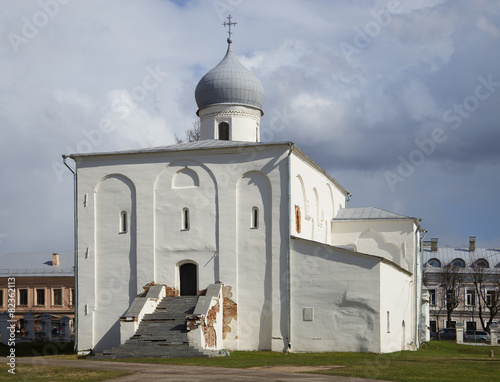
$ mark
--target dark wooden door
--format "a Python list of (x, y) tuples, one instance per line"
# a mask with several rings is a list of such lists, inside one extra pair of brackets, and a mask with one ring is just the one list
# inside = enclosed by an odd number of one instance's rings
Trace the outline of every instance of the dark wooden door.
[(183, 264), (180, 268), (180, 292), (181, 296), (197, 295), (197, 265), (190, 263), (186, 263), (188, 264)]

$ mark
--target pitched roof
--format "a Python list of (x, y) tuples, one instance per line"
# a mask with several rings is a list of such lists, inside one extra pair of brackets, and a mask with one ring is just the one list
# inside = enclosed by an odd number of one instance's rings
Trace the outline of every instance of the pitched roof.
[(219, 149), (226, 148), (245, 147), (249, 147), (289, 145), (291, 142), (286, 141), (284, 142), (255, 142), (237, 141), (215, 140), (198, 140), (200, 141), (189, 142), (170, 145), (157, 147), (137, 149), (135, 150), (129, 150), (108, 152), (86, 153), (75, 153), (68, 156), (73, 157), (81, 157), (105, 155), (133, 154), (165, 152), (172, 152), (190, 150)]
[(398, 220), (405, 219), (416, 220), (416, 218), (397, 214), (390, 212), (374, 207), (362, 207), (358, 208), (341, 208), (333, 219), (334, 220), (369, 220), (373, 219), (377, 220), (384, 219), (391, 219)]
[(463, 259), (467, 267), (479, 259), (485, 259), (489, 264), (489, 268), (500, 268), (500, 248), (480, 248), (476, 247), (475, 251), (470, 251), (468, 247), (446, 247), (440, 248), (436, 251), (431, 251), (431, 248), (427, 247), (423, 248), (423, 257), (424, 267), (428, 261), (434, 258), (440, 260), (441, 266), (445, 266), (449, 264), (454, 260), (458, 258)]
[(27, 252), (29, 253), (16, 252), (8, 253), (0, 256), (0, 277), (44, 276), (74, 276), (74, 258), (73, 251), (59, 252), (59, 265), (55, 266), (52, 265), (53, 252)]
[(216, 140), (202, 140), (158, 147), (130, 150), (109, 152), (87, 153), (78, 153), (70, 154), (69, 157), (74, 159), (77, 158), (102, 156), (125, 155), (145, 154), (152, 153), (175, 152), (194, 150), (203, 150), (250, 147), (254, 147), (256, 152), (263, 150), (267, 147), (279, 146), (294, 147), (293, 152), (298, 155), (327, 177), (345, 194), (349, 193), (344, 187), (333, 178), (315, 162), (290, 141), (272, 142), (256, 142)]

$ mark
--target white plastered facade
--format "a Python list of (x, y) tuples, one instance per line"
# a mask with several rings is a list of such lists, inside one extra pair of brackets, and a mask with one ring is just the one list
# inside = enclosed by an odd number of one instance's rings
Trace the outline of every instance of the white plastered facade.
[[(270, 349), (282, 352), (291, 341), (293, 351), (393, 351), (414, 348), (414, 297), (412, 293), (412, 262), (415, 258), (416, 225), (412, 220), (382, 221), (336, 221), (332, 219), (345, 204), (346, 191), (291, 143), (239, 145), (235, 141), (233, 146), (208, 148), (184, 147), (111, 154), (75, 156), (78, 172), (78, 339), (78, 349), (100, 351), (119, 344), (119, 318), (148, 283), (154, 282), (180, 290), (179, 267), (185, 263), (197, 264), (197, 290), (202, 290), (212, 283), (220, 282), (232, 288), (232, 298), (238, 307), (238, 317), (231, 322), (231, 331), (220, 346), (224, 348), (246, 350)], [(312, 308), (313, 321), (304, 321), (305, 308)], [(127, 230), (123, 233), (120, 219), (124, 211), (127, 216)], [(183, 227), (183, 212), (189, 210), (189, 229)], [(258, 225), (253, 227), (253, 211), (258, 210)], [(391, 320), (389, 333), (386, 322), (388, 310)], [(301, 232), (297, 232), (297, 218), (301, 219)], [(295, 205), (300, 207), (301, 216), (297, 217)], [(341, 248), (352, 245), (356, 250)]]
[[(201, 121), (201, 141), (126, 152), (70, 155), (76, 162), (77, 185), (76, 204), (78, 225), (77, 242), (78, 303), (76, 340), (79, 351), (102, 351), (120, 344), (120, 319), (137, 295), (154, 282), (182, 294), (183, 280), (180, 271), (185, 264), (194, 264), (196, 294), (215, 282), (230, 287), (230, 297), (237, 307), (237, 315), (231, 319), (222, 341), (215, 346), (220, 349), (291, 351), (360, 351), (385, 352), (416, 348), (419, 310), (419, 225), (416, 219), (404, 217), (393, 219), (336, 219), (345, 209), (347, 191), (291, 142), (261, 143), (259, 134), (261, 110), (255, 106), (215, 103), (198, 110)], [(227, 123), (228, 135), (224, 141), (218, 136), (220, 123)], [(235, 57), (224, 58), (231, 64)]]

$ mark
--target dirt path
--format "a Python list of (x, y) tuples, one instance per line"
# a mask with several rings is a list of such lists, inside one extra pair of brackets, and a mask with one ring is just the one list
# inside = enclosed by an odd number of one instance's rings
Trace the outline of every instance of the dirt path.
[(242, 369), (161, 364), (129, 363), (121, 362), (78, 360), (68, 360), (42, 357), (24, 358), (19, 357), (15, 361), (21, 364), (30, 364), (76, 368), (130, 371), (135, 374), (114, 379), (115, 382), (134, 382), (140, 380), (146, 380), (152, 382), (167, 381), (171, 382), (184, 381), (249, 381), (292, 382), (305, 381), (328, 382), (384, 382), (378, 380), (322, 375), (306, 374), (300, 373), (305, 371), (322, 370), (333, 368), (338, 366), (301, 367), (296, 365)]

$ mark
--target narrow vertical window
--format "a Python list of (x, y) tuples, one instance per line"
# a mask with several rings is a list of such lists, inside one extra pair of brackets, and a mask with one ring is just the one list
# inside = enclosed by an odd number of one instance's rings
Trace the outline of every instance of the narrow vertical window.
[(391, 312), (387, 311), (387, 333), (390, 333), (390, 313)]
[(18, 298), (18, 305), (24, 305), (22, 306), (28, 305), (28, 289), (19, 289), (18, 292), (19, 297)]
[(187, 208), (183, 208), (182, 213), (182, 230), (189, 230), (190, 228), (190, 222), (189, 209)]
[(3, 295), (4, 295), (3, 290), (4, 289), (0, 289), (0, 309), (2, 308), (4, 304), (4, 300)]
[(229, 140), (229, 124), (226, 122), (220, 122), (218, 126), (219, 140)]
[(45, 289), (41, 289), (43, 288), (39, 289), (36, 289), (36, 305), (46, 306), (45, 305)]
[(467, 289), (466, 292), (466, 305), (469, 306), (475, 306), (475, 290), (473, 289)]
[(495, 290), (487, 290), (486, 293), (486, 304), (488, 308), (495, 306), (496, 302), (496, 294)]
[(56, 289), (53, 289), (53, 304), (51, 305), (56, 305), (61, 306), (62, 304), (62, 289), (58, 289), (60, 288)]
[(120, 233), (126, 233), (127, 231), (127, 213), (126, 211), (122, 211), (120, 215)]
[(259, 211), (258, 207), (254, 207), (252, 208), (251, 217), (251, 228), (255, 229), (258, 228), (259, 224)]
[(430, 305), (436, 305), (436, 290), (434, 289), (430, 289), (429, 292), (429, 301)]

